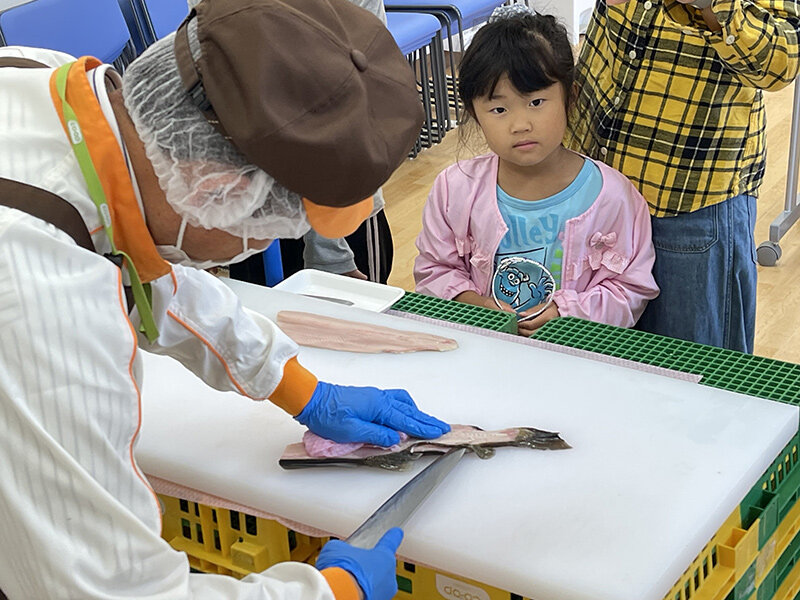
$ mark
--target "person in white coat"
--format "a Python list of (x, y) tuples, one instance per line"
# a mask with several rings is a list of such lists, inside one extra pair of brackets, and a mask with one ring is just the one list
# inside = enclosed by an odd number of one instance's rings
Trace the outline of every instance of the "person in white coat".
[(316, 568), (291, 561), (239, 580), (224, 576), (190, 573), (187, 558), (160, 539), (160, 505), (133, 457), (140, 421), (141, 364), (137, 348), (175, 357), (212, 387), (275, 403), (317, 434), (339, 441), (364, 441), (388, 446), (398, 440), (398, 431), (434, 438), (450, 428), (418, 410), (406, 391), (343, 387), (319, 381), (297, 361), (297, 347), (272, 322), (243, 308), (228, 288), (201, 268), (233, 261), (265, 247), (271, 239), (301, 235), (311, 227), (332, 238), (346, 235), (370, 214), (373, 193), (404, 158), (421, 124), (421, 109), (410, 70), (380, 20), (344, 0), (214, 0), (198, 5), (176, 35), (158, 41), (129, 66), (122, 80), (110, 66), (43, 49), (0, 48), (0, 577), (0, 595), (12, 600), (95, 599), (150, 599), (389, 600), (396, 591), (394, 555), (403, 533), (394, 529), (371, 551), (336, 542), (324, 547)]

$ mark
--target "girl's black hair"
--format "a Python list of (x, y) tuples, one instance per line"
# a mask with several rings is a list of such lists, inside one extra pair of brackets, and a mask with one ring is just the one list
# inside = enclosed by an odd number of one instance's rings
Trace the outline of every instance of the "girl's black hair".
[(561, 82), (565, 96), (565, 107), (568, 111), (572, 101), (575, 66), (573, 52), (566, 29), (552, 15), (534, 14), (524, 14), (496, 20), (482, 27), (475, 35), (460, 64), (458, 90), (460, 98), (468, 113), (474, 118), (473, 99), (492, 95), (501, 76), (507, 75), (514, 87), (524, 94), (538, 91)]

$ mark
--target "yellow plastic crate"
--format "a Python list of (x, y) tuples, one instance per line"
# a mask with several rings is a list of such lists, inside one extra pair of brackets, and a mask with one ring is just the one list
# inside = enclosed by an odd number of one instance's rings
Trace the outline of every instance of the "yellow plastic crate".
[[(703, 549), (666, 596), (664, 600), (724, 600), (740, 580), (745, 577), (758, 555), (758, 533), (759, 521), (757, 520), (746, 530), (742, 529), (739, 509), (737, 508), (728, 518), (712, 539)], [(756, 584), (753, 577), (753, 589)]]
[[(749, 583), (744, 584), (742, 589), (749, 595), (755, 595), (755, 562), (758, 555), (758, 539), (759, 523), (757, 519), (747, 530), (742, 529), (739, 508), (730, 516), (666, 596), (664, 600), (725, 600), (736, 586), (749, 578)], [(474, 600), (530, 600), (523, 596), (462, 577), (436, 571), (409, 563), (399, 562), (397, 571), (399, 592), (395, 600), (426, 600), (460, 598), (470, 598)], [(740, 597), (747, 598), (743, 592)]]
[(800, 595), (800, 562), (798, 562), (791, 571), (789, 575), (780, 586), (772, 600), (797, 600)]
[(756, 564), (756, 581), (759, 586), (763, 580), (775, 566), (779, 557), (786, 551), (791, 541), (793, 540), (800, 529), (800, 501), (797, 501), (784, 518), (779, 524), (775, 532), (763, 547), (759, 553)]
[(164, 508), (162, 536), (174, 549), (187, 553), (191, 567), (204, 572), (226, 574), (240, 578), (252, 572), (260, 572), (279, 562), (291, 560), (303, 562), (320, 549), (325, 540), (304, 535), (288, 529), (276, 521), (259, 518), (236, 511), (213, 507), (168, 496), (158, 495)]
[(454, 599), (465, 600), (531, 600), (528, 598), (459, 576), (452, 575), (409, 563), (398, 562), (397, 577), (399, 590), (394, 600), (434, 600), (438, 598), (450, 600)]
[[(314, 563), (327, 538), (315, 538), (297, 533), (274, 521), (176, 498), (159, 495), (164, 508), (162, 535), (174, 548), (187, 554), (192, 567), (201, 571), (242, 577), (251, 572), (259, 572), (277, 563), (289, 560)], [(762, 600), (755, 591), (800, 527), (800, 501), (791, 509), (759, 554), (758, 545), (759, 520), (754, 521), (747, 530), (741, 528), (740, 510), (734, 511), (663, 600), (726, 600), (733, 599)], [(398, 593), (395, 600), (432, 600), (436, 598), (472, 598), (476, 600), (531, 600), (520, 595), (459, 576), (452, 575), (401, 561), (397, 565)], [(791, 593), (794, 584), (800, 585), (800, 569), (795, 568), (773, 600), (797, 600)]]

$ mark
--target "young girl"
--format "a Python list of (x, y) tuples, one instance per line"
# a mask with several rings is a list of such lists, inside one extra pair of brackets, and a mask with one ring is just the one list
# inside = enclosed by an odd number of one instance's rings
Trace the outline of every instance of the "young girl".
[[(574, 153), (562, 146), (573, 89), (574, 62), (567, 31), (551, 16), (537, 14), (520, 4), (497, 9), (488, 23), (475, 36), (460, 65), (459, 94), (469, 116), (477, 122), (492, 153), (455, 164), (438, 175), (424, 210), (423, 228), (417, 240), (419, 255), (413, 269), (418, 292), (478, 305), (518, 312), (520, 334), (529, 335), (553, 317), (570, 315), (626, 327), (632, 326), (658, 290), (651, 272), (654, 260), (649, 213), (643, 197), (620, 172)], [(531, 264), (546, 267), (532, 274)], [(547, 295), (553, 302), (541, 303)]]

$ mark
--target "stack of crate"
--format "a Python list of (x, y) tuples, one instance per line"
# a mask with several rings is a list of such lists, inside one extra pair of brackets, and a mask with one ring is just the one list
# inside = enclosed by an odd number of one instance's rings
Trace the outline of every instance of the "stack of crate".
[(174, 548), (187, 554), (191, 567), (202, 572), (225, 574), (240, 578), (252, 572), (260, 572), (279, 562), (290, 561), (306, 561), (319, 550), (326, 539), (307, 536), (287, 528), (275, 521), (257, 517), (236, 511), (213, 507), (164, 495), (159, 495), (163, 510), (162, 519), (162, 536)]
[[(800, 600), (800, 434), (795, 436), (672, 588), (663, 600)], [(703, 375), (702, 384), (800, 406), (800, 366), (574, 318), (560, 318), (547, 323), (534, 337), (541, 340), (656, 366)], [(188, 554), (192, 568), (206, 572), (223, 573), (240, 577), (288, 559), (313, 563), (326, 539), (312, 538), (292, 531), (275, 522), (161, 495), (164, 506), (163, 537), (175, 548)], [(513, 592), (405, 562), (398, 562), (398, 600), (432, 600), (436, 598), (471, 598), (475, 600), (530, 600)], [(503, 312), (487, 310), (475, 312), (478, 307), (409, 293), (393, 309), (498, 331), (512, 332), (513, 324)]]

